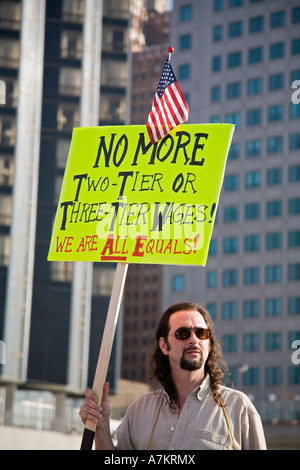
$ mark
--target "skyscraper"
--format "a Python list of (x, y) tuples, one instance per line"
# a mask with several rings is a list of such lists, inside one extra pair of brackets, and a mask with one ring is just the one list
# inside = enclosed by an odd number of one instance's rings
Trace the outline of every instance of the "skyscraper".
[(300, 77), (300, 2), (295, 0), (289, 2), (261, 0), (175, 0), (172, 15), (171, 42), (176, 52), (172, 58), (173, 67), (182, 90), (189, 102), (190, 110), (189, 123), (222, 122), (234, 123), (236, 128), (229, 156), (206, 267), (185, 267), (165, 266), (163, 272), (163, 307), (184, 299), (196, 300), (206, 305), (210, 311), (232, 372), (232, 379), (235, 385), (250, 395), (263, 414), (263, 419), (277, 418), (281, 420), (300, 419), (299, 401), (300, 367), (293, 359), (293, 353), (300, 336), (300, 197), (300, 108), (299, 99), (295, 99)]
[[(1, 365), (0, 380), (3, 384), (0, 393), (6, 388), (6, 422), (14, 423), (14, 407), (19, 400), (20, 388), (38, 388), (63, 393), (81, 393), (86, 385), (92, 385), (114, 274), (114, 265), (95, 264), (89, 283), (92, 295), (87, 295), (84, 287), (81, 297), (82, 301), (90, 302), (82, 318), (74, 316), (75, 304), (72, 300), (72, 279), (73, 263), (61, 262), (46, 262), (52, 227), (73, 128), (82, 125), (83, 93), (96, 84), (99, 102), (91, 100), (96, 107), (94, 125), (118, 125), (125, 124), (128, 68), (129, 1), (73, 0), (38, 1), (28, 0), (10, 2), (0, 0), (0, 49), (1, 81), (5, 89), (5, 97), (0, 106), (0, 164), (1, 174), (0, 197), (1, 218), (0, 223), (0, 304), (0, 336), (6, 347), (6, 364)], [(116, 341), (108, 374), (114, 391), (119, 369), (117, 349), (120, 341)], [(94, 68), (99, 76), (84, 75), (84, 59), (92, 65), (93, 53), (97, 54)], [(94, 47), (85, 47), (85, 31), (94, 29)], [(76, 348), (82, 348), (80, 362), (76, 362)], [(18, 201), (19, 211), (12, 210), (12, 200)], [(79, 374), (69, 375), (72, 366)]]

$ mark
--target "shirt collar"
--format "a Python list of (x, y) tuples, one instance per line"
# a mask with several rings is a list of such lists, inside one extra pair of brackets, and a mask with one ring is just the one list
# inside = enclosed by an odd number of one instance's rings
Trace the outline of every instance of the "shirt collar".
[[(210, 379), (208, 374), (207, 374), (202, 383), (193, 390), (191, 392), (188, 396), (197, 398), (197, 400), (201, 402), (204, 398), (210, 389)], [(169, 396), (165, 390), (164, 389), (164, 394), (169, 404), (169, 400), (170, 402)]]

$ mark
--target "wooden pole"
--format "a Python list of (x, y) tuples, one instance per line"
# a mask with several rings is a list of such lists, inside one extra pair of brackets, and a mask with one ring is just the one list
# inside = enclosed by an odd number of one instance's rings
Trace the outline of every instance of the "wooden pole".
[[(118, 263), (117, 265), (110, 301), (102, 340), (93, 384), (93, 390), (97, 397), (99, 405), (101, 403), (103, 387), (106, 380), (107, 371), (109, 363), (119, 312), (128, 268), (128, 264)], [(81, 446), (81, 450), (91, 450), (93, 445), (94, 437), (96, 428), (96, 424), (89, 420), (86, 421)]]

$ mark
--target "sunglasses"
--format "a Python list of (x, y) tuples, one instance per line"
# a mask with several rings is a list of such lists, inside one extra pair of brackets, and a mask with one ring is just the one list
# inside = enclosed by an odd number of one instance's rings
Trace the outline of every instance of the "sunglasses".
[(176, 339), (181, 340), (187, 340), (191, 335), (191, 331), (194, 331), (198, 339), (205, 340), (210, 338), (211, 336), (211, 331), (208, 329), (200, 327), (190, 327), (192, 328), (186, 327), (180, 327), (173, 333)]

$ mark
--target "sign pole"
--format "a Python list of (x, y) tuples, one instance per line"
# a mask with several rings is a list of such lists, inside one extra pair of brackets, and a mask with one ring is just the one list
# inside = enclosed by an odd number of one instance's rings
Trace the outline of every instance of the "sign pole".
[[(98, 399), (98, 404), (101, 404), (103, 387), (106, 380), (107, 371), (111, 353), (120, 308), (128, 267), (128, 263), (118, 263), (117, 266), (108, 309), (98, 360), (92, 388)], [(93, 445), (94, 437), (96, 428), (96, 424), (89, 420), (86, 420), (85, 427), (80, 450), (91, 450)]]

